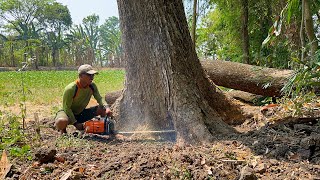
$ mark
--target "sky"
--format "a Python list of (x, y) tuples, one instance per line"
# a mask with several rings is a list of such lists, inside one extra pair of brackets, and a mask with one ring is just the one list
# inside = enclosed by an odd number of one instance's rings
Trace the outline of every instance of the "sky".
[(103, 24), (108, 17), (115, 16), (119, 17), (118, 12), (117, 1), (115, 0), (55, 0), (58, 2), (62, 4), (67, 6), (71, 14), (73, 24), (81, 24), (83, 19), (89, 15), (90, 15), (94, 14), (99, 15), (100, 19), (99, 24)]

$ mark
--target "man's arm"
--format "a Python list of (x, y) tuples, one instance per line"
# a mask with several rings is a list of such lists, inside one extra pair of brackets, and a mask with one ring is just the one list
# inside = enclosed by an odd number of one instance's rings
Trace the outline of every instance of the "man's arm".
[(71, 88), (66, 88), (63, 95), (63, 109), (69, 118), (71, 124), (74, 124), (76, 121), (75, 117), (71, 109), (71, 106), (73, 101), (73, 97), (75, 89)]
[(105, 101), (101, 96), (97, 87), (96, 84), (92, 83), (92, 85), (94, 89), (93, 95), (95, 99), (96, 99), (98, 104), (100, 105), (98, 106), (102, 106), (109, 107), (107, 103), (106, 101), (105, 103)]
[(112, 116), (112, 112), (111, 112), (110, 108), (107, 103), (101, 96), (96, 85), (93, 82), (92, 86), (94, 87), (94, 91), (93, 95), (94, 97), (97, 101), (100, 107), (103, 107), (101, 108), (105, 109), (105, 111), (108, 116)]

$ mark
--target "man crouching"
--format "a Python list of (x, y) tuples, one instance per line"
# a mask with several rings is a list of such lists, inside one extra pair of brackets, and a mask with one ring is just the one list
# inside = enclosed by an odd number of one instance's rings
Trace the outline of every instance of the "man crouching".
[[(92, 68), (92, 66), (88, 64), (83, 64), (78, 69), (79, 78), (65, 87), (63, 95), (63, 108), (57, 112), (55, 119), (55, 126), (61, 134), (67, 133), (66, 129), (69, 124), (73, 125), (79, 130), (84, 130), (83, 123), (91, 119), (96, 116), (100, 115), (101, 117), (105, 117), (106, 115), (111, 116), (111, 112), (109, 108), (106, 103), (103, 103), (103, 99), (100, 94), (96, 85), (93, 81), (94, 77), (98, 72)], [(86, 109), (92, 96), (93, 95), (99, 105)]]

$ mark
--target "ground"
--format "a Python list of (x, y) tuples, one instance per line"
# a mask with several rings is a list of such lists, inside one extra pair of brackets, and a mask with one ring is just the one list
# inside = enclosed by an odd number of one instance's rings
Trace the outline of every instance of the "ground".
[[(239, 134), (234, 134), (227, 137), (220, 137), (210, 144), (177, 146), (172, 138), (161, 136), (141, 135), (125, 136), (121, 135), (111, 136), (105, 136), (86, 134), (76, 131), (74, 127), (68, 127), (68, 135), (62, 136), (53, 128), (52, 118), (41, 116), (40, 127), (40, 138), (34, 142), (35, 149), (32, 150), (32, 160), (11, 159), (13, 165), (6, 179), (126, 179), (320, 179), (320, 143), (319, 139), (320, 126), (317, 119), (310, 119), (291, 123), (293, 119), (279, 123), (270, 122), (270, 118), (275, 116), (276, 111), (281, 111), (278, 106), (262, 107), (248, 106), (242, 106), (248, 113), (246, 122), (233, 128), (239, 130)], [(27, 131), (35, 132), (35, 127), (39, 127), (34, 121), (28, 121)]]

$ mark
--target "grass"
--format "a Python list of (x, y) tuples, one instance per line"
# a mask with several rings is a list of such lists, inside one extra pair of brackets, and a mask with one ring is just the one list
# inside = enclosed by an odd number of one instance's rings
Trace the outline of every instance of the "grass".
[[(22, 77), (24, 80), (24, 84), (26, 95), (26, 101), (35, 104), (41, 104), (45, 105), (52, 104), (56, 104), (62, 101), (63, 90), (70, 82), (75, 81), (78, 77), (77, 71), (30, 71), (20, 72), (12, 71), (10, 72), (0, 72), (0, 105), (9, 106), (15, 104), (19, 104), (22, 99), (23, 94), (22, 91)], [(97, 76), (96, 74), (94, 81), (97, 85), (100, 93), (102, 97), (108, 92), (116, 91), (123, 88), (124, 77), (125, 73), (124, 70), (101, 70)]]

